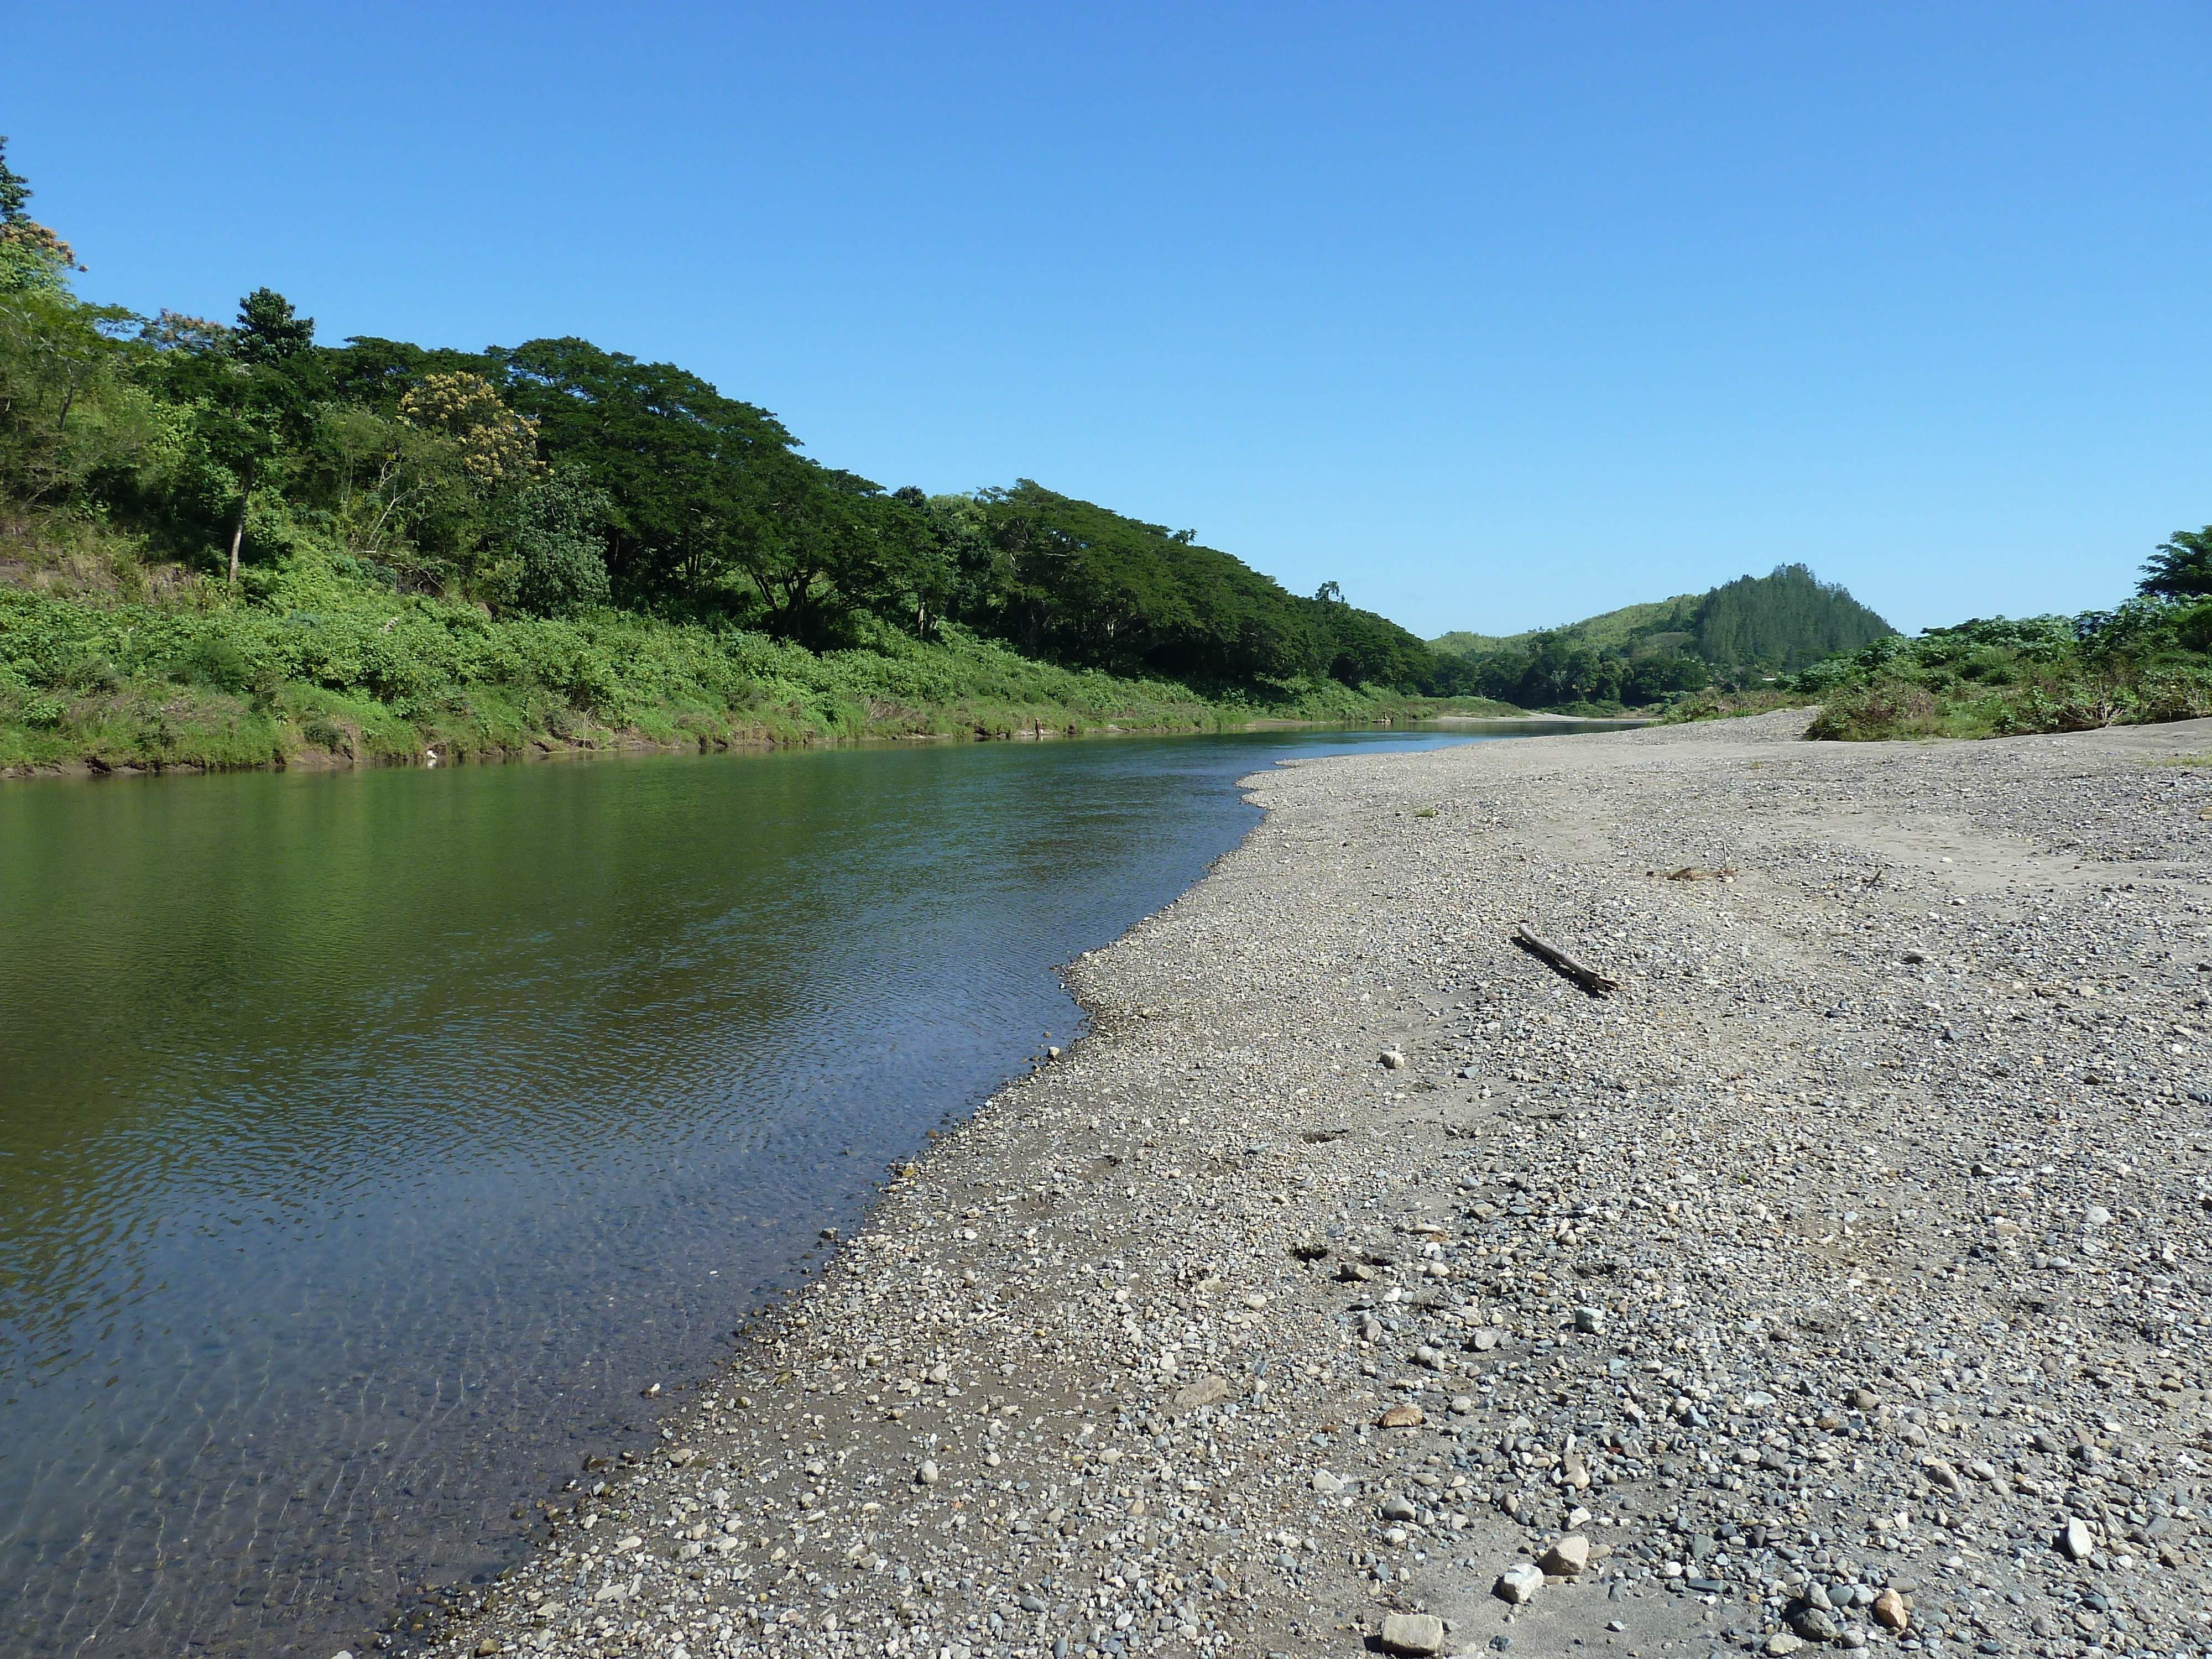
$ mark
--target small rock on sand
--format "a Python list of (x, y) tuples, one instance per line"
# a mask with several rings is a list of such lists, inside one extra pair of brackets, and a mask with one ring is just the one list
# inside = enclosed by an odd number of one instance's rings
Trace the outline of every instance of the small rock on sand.
[(1389, 1429), (1420, 1427), (1426, 1421), (1424, 1413), (1419, 1407), (1409, 1404), (1400, 1404), (1387, 1410), (1379, 1419), (1379, 1426)]
[(1884, 1589), (1871, 1603), (1871, 1614), (1876, 1621), (1893, 1632), (1903, 1632), (1910, 1624), (1910, 1615), (1903, 1599), (1894, 1589)]
[(1499, 1598), (1515, 1606), (1520, 1606), (1528, 1602), (1543, 1585), (1544, 1571), (1535, 1562), (1520, 1561), (1507, 1568), (1496, 1583), (1494, 1592)]
[(1583, 1571), (1589, 1564), (1591, 1546), (1585, 1537), (1571, 1534), (1559, 1539), (1541, 1558), (1539, 1564), (1547, 1575), (1567, 1577), (1576, 1577)]
[(1391, 1653), (1411, 1656), (1429, 1656), (1441, 1653), (1445, 1634), (1442, 1620), (1434, 1614), (1395, 1613), (1385, 1616), (1379, 1635), (1380, 1645)]

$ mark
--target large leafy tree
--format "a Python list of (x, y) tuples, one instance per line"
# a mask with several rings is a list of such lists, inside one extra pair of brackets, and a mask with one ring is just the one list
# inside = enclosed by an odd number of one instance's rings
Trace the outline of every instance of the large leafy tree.
[(238, 580), (248, 514), (256, 490), (280, 478), (289, 463), (313, 438), (317, 407), (330, 392), (327, 373), (312, 346), (313, 320), (299, 317), (283, 295), (264, 287), (241, 299), (236, 325), (230, 329), (179, 328), (173, 348), (160, 352), (153, 373), (164, 392), (190, 410), (190, 441), (207, 464), (232, 480), (231, 507), (222, 532), (228, 580)]
[(1452, 670), (1425, 642), (1380, 615), (1356, 608), (1345, 599), (1340, 583), (1324, 582), (1312, 599), (1304, 601), (1321, 641), (1324, 671), (1332, 677), (1352, 686), (1381, 685), (1407, 691), (1436, 691), (1440, 678)]
[(890, 495), (869, 480), (787, 454), (765, 459), (755, 477), (759, 494), (734, 526), (730, 540), (732, 561), (750, 582), (769, 629), (786, 637), (816, 643), (833, 638), (853, 616), (866, 611), (927, 632), (929, 609), (945, 589), (943, 556), (927, 511), (910, 495)]
[(2177, 531), (2169, 541), (2160, 545), (2146, 565), (2137, 590), (2143, 595), (2170, 598), (2195, 598), (2212, 595), (2212, 525), (2196, 532)]
[(696, 600), (726, 575), (769, 506), (771, 480), (793, 459), (791, 434), (765, 410), (721, 396), (709, 382), (668, 363), (647, 363), (571, 337), (538, 340), (490, 354), (503, 375), (508, 402), (535, 423), (548, 459), (577, 468), (611, 501), (607, 562), (617, 596), (632, 600)]
[(5, 158), (6, 137), (0, 137), (0, 295), (10, 294), (65, 295), (76, 257), (68, 244), (49, 229), (30, 219), (24, 208), (33, 193), (26, 179), (8, 167)]
[(1310, 618), (1279, 586), (1225, 554), (1196, 544), (1194, 534), (1144, 523), (1021, 480), (1011, 489), (982, 491), (975, 497), (1004, 562), (982, 600), (988, 612), (969, 619), (1032, 652), (1124, 673), (1147, 670), (1206, 681), (1255, 678), (1291, 679), (1325, 671), (1328, 654)]

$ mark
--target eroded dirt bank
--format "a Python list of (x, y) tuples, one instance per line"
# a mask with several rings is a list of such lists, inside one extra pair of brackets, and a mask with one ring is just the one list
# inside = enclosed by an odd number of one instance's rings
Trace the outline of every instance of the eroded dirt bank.
[[(2212, 1650), (2206, 1582), (2208, 1272), (2212, 792), (2212, 723), (1942, 746), (1807, 744), (1790, 716), (1297, 764), (1252, 781), (1267, 822), (1182, 900), (1072, 971), (1096, 1029), (1071, 1055), (1012, 1086), (916, 1166), (784, 1322), (700, 1396), (653, 1467), (560, 1497), (553, 1544), (496, 1588), (453, 1650), (565, 1654), (1349, 1655), (1366, 1650), (1721, 1654), (1819, 1645), (2056, 1656)], [(1589, 998), (1508, 939), (1522, 919), (1622, 982), (1611, 999)]]

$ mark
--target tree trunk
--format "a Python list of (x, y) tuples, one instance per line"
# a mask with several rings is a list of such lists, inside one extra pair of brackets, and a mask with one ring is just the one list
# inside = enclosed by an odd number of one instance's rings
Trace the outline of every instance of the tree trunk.
[(254, 470), (249, 467), (229, 532), (228, 552), (228, 577), (230, 586), (236, 586), (239, 578), (243, 531), (248, 506), (254, 483)]

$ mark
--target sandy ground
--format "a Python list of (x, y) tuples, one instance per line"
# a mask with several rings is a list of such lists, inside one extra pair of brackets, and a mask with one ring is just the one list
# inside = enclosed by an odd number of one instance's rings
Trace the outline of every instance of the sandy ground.
[[(454, 1653), (1000, 1656), (1612, 1650), (1634, 1659), (1814, 1647), (2062, 1656), (2212, 1652), (2206, 1559), (2212, 1108), (2205, 1057), (2212, 985), (2212, 723), (1935, 746), (1803, 744), (1802, 712), (1742, 721), (1302, 763), (1248, 781), (1267, 818), (1191, 893), (1069, 971), (1093, 1024), (1073, 1051), (1012, 1085), (908, 1170), (816, 1284), (678, 1413), (652, 1467), (587, 1475), (548, 1501), (551, 1541), (447, 1627)], [(1620, 982), (1593, 997), (1510, 941), (1521, 921)]]

